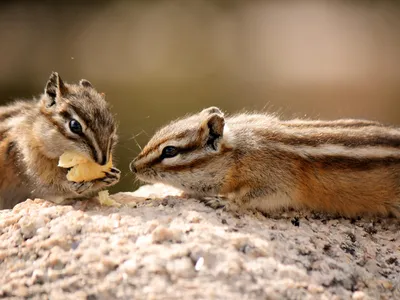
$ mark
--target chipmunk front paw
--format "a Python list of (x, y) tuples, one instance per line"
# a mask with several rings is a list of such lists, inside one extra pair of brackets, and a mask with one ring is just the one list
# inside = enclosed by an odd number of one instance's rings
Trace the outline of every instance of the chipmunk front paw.
[(82, 194), (91, 190), (97, 190), (101, 189), (105, 187), (111, 186), (117, 183), (120, 179), (120, 175), (121, 173), (119, 169), (112, 167), (109, 172), (105, 172), (105, 177), (97, 179), (91, 181), (75, 182), (69, 182), (71, 190), (78, 194)]
[(117, 183), (120, 179), (120, 177), (121, 171), (118, 169), (114, 167), (112, 167), (109, 172), (105, 172), (106, 176), (104, 178), (98, 179), (101, 181), (107, 184), (107, 186), (113, 185)]
[(72, 191), (79, 195), (84, 193), (92, 189), (93, 186), (95, 181), (98, 181), (96, 180), (92, 181), (74, 182), (69, 182), (70, 187)]
[(214, 197), (203, 197), (200, 199), (202, 203), (206, 204), (205, 205), (214, 209), (226, 209), (229, 205), (229, 204), (226, 198), (216, 196)]

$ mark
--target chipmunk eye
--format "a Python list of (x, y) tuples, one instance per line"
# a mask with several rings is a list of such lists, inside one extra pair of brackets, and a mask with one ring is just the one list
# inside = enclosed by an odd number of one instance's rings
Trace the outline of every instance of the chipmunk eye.
[(164, 158), (171, 158), (177, 155), (179, 152), (178, 148), (173, 146), (165, 146), (167, 147), (163, 148), (161, 157)]
[(75, 119), (71, 119), (69, 123), (69, 127), (71, 131), (72, 132), (76, 134), (81, 134), (82, 132), (82, 127), (80, 123), (76, 120)]

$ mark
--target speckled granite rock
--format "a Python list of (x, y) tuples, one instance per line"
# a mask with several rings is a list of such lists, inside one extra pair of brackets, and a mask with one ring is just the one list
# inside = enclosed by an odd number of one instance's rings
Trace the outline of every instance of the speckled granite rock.
[(77, 202), (65, 205), (58, 205), (42, 200), (29, 200), (16, 206), (13, 210), (0, 211), (0, 298), (19, 299), (26, 297), (33, 299), (290, 299), (400, 299), (400, 225), (398, 220), (392, 219), (359, 220), (333, 219), (310, 213), (291, 212), (268, 217), (251, 213), (240, 215), (207, 207), (199, 200), (182, 198), (177, 191), (160, 185), (143, 187), (136, 193), (119, 193), (112, 197), (123, 205), (119, 207), (101, 207), (96, 200)]

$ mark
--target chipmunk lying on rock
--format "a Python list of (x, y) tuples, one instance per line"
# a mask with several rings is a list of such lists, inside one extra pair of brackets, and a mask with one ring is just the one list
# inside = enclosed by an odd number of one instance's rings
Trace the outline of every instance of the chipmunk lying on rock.
[(226, 197), (241, 207), (251, 208), (266, 212), (286, 207), (305, 208), (352, 217), (360, 214), (400, 216), (400, 130), (373, 121), (350, 119), (330, 121), (292, 120), (284, 121), (274, 116), (266, 114), (240, 114), (227, 117), (217, 107), (210, 107), (197, 114), (172, 122), (157, 132), (130, 165), (131, 170), (140, 179), (146, 182), (162, 182), (178, 188), (188, 193), (199, 197), (220, 195)]

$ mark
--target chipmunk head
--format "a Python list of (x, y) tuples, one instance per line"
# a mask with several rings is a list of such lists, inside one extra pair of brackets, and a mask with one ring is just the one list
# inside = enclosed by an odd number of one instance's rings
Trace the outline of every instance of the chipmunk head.
[(225, 154), (231, 150), (230, 146), (226, 139), (227, 130), (223, 113), (217, 107), (210, 107), (194, 115), (173, 122), (158, 131), (148, 143), (140, 154), (131, 163), (130, 167), (132, 172), (136, 174), (138, 178), (146, 182), (162, 182), (174, 186), (190, 193), (204, 195), (213, 194), (218, 188), (229, 164)]
[(114, 118), (104, 98), (104, 94), (98, 93), (89, 81), (83, 79), (77, 84), (65, 84), (57, 73), (53, 71), (46, 85), (44, 93), (39, 102), (42, 118), (32, 125), (39, 128), (34, 131), (43, 146), (41, 150), (49, 157), (54, 158), (59, 157), (64, 151), (74, 151), (85, 154), (96, 162), (102, 165), (107, 163), (117, 138), (116, 133), (116, 126)]

